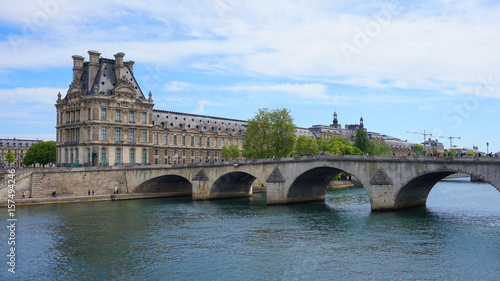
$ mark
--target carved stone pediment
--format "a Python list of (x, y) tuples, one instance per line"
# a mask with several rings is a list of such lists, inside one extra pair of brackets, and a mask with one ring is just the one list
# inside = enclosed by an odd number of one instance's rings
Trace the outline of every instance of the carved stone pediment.
[(81, 82), (81, 81), (75, 79), (72, 82), (69, 86), (69, 88), (67, 92), (67, 94), (70, 98), (84, 93), (84, 88)]
[(131, 96), (135, 97), (136, 91), (134, 86), (124, 75), (118, 80), (116, 85), (113, 91), (115, 95), (119, 93), (121, 95), (127, 97)]

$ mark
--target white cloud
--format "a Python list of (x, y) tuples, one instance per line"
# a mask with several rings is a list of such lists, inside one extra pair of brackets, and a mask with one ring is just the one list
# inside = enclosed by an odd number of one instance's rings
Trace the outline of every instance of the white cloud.
[[(13, 52), (13, 46), (8, 40), (0, 43), (1, 53), (14, 53), (0, 60), (0, 70), (41, 68), (48, 67), (70, 67), (72, 54), (85, 54), (88, 49), (97, 49), (111, 57), (113, 53), (122, 51), (138, 63), (160, 63), (181, 69), (198, 69), (220, 73), (236, 73), (240, 75), (283, 77), (294, 79), (307, 77), (328, 79), (349, 85), (369, 87), (390, 87), (406, 89), (424, 89), (471, 93), (465, 89), (478, 82), (477, 77), (492, 75), (500, 77), (500, 23), (497, 19), (500, 7), (494, 4), (466, 1), (428, 1), (423, 4), (402, 4), (401, 12), (391, 15), (390, 20), (370, 35), (365, 34), (387, 7), (385, 2), (354, 1), (347, 3), (330, 3), (326, 1), (285, 1), (273, 2), (261, 0), (237, 2), (220, 17), (212, 2), (186, 1), (139, 1), (125, 0), (99, 1), (94, 5), (82, 5), (76, 1), (52, 0), (61, 4), (51, 13), (29, 0), (0, 4), (0, 18), (16, 26), (18, 35), (27, 40), (23, 45), (19, 40), (18, 53)], [(36, 32), (26, 33), (26, 19), (33, 21), (33, 16), (44, 12), (49, 16), (46, 24), (38, 24)], [(356, 40), (361, 35), (369, 39), (348, 60), (340, 47), (346, 43), (356, 46)], [(307, 85), (295, 92), (318, 98), (327, 98), (320, 88), (312, 89)], [(175, 81), (165, 86), (177, 92), (189, 86)], [(289, 89), (273, 90), (294, 92), (298, 85), (288, 85)], [(498, 91), (488, 96), (500, 98)]]
[(192, 112), (195, 114), (203, 114), (204, 112), (204, 107), (205, 105), (209, 105), (212, 104), (208, 101), (203, 100), (198, 102), (199, 106), (199, 107)]
[(330, 97), (325, 94), (326, 87), (322, 84), (292, 84), (287, 83), (283, 84), (262, 86), (258, 85), (246, 86), (237, 86), (224, 88), (223, 90), (238, 91), (253, 91), (276, 92), (280, 92), (287, 93), (296, 94), (303, 98), (312, 99), (329, 99)]
[(4, 103), (11, 104), (27, 104), (31, 103), (49, 105), (54, 105), (57, 100), (57, 95), (60, 91), (63, 98), (67, 90), (59, 88), (39, 87), (37, 88), (24, 88), (4, 89), (0, 89), (0, 98)]
[(196, 87), (196, 85), (184, 82), (178, 81), (170, 81), (172, 82), (168, 83), (164, 86), (164, 90), (166, 91), (173, 92), (183, 91), (190, 90)]

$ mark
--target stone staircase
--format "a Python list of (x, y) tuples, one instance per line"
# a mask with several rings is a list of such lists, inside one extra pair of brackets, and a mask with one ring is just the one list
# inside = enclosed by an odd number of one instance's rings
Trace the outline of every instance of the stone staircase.
[(44, 175), (40, 173), (36, 173), (32, 175), (32, 179), (31, 186), (32, 188), (31, 193), (31, 197), (33, 198), (42, 197), (43, 189), (41, 182), (41, 180), (43, 176)]

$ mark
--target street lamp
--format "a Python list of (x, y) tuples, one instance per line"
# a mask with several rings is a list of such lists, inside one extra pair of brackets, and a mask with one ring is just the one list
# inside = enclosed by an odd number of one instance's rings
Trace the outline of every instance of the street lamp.
[(487, 141), (487, 154), (489, 154), (489, 143)]

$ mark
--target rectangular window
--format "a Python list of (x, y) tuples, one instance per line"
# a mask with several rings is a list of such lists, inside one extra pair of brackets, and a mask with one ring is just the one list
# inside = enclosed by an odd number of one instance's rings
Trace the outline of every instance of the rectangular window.
[(217, 137), (214, 137), (214, 147), (217, 148)]
[(154, 135), (154, 144), (158, 144), (158, 132), (155, 132)]
[(174, 134), (173, 139), (173, 144), (176, 145), (177, 145), (177, 135)]
[(116, 149), (116, 151), (115, 160), (116, 164), (120, 164), (121, 162), (121, 149)]
[(185, 146), (185, 135), (183, 135), (182, 138), (182, 145)]
[(129, 122), (132, 123), (134, 122), (134, 113), (132, 110), (129, 115)]
[(130, 129), (129, 134), (129, 141), (132, 143), (134, 140), (134, 129)]
[(106, 109), (104, 108), (102, 108), (101, 113), (101, 120), (106, 120)]
[(238, 147), (238, 139), (235, 139), (235, 146)]
[(91, 127), (88, 127), (88, 141), (91, 141)]
[(101, 127), (101, 140), (105, 141), (106, 139), (106, 127)]
[(194, 146), (194, 136), (191, 136), (191, 146)]
[(102, 102), (102, 106), (106, 106), (106, 102)]
[(116, 128), (115, 133), (115, 138), (116, 142), (119, 142), (121, 140), (120, 133), (120, 128)]
[(147, 149), (143, 149), (142, 154), (142, 163), (145, 164), (146, 164), (147, 159), (146, 150)]
[(231, 138), (228, 138), (228, 147), (231, 146)]
[(199, 145), (201, 148), (202, 144), (202, 138), (200, 135), (199, 140)]
[(135, 150), (133, 149), (131, 150), (130, 151), (130, 163), (133, 164), (135, 163)]
[(207, 147), (210, 147), (210, 137), (207, 137)]
[(226, 146), (225, 145), (225, 139), (226, 138), (222, 137), (221, 144), (222, 147)]
[(164, 133), (164, 143), (166, 146), (167, 142), (167, 133)]
[(91, 108), (89, 108), (88, 111), (88, 120), (91, 120)]
[(116, 110), (116, 116), (115, 120), (118, 121), (120, 121), (120, 110)]
[(102, 164), (106, 163), (106, 151), (103, 147), (103, 149), (101, 149), (101, 162)]
[(142, 115), (142, 123), (147, 123), (147, 117), (146, 112), (143, 112)]
[(142, 141), (143, 143), (147, 142), (147, 131), (148, 130), (144, 129), (142, 131)]

